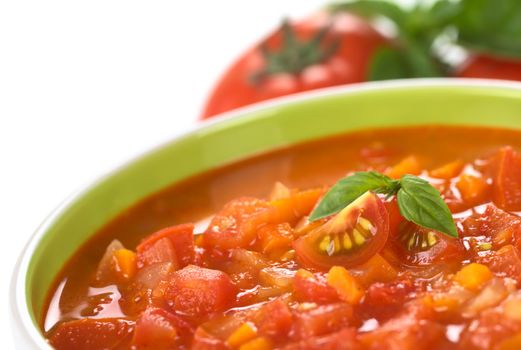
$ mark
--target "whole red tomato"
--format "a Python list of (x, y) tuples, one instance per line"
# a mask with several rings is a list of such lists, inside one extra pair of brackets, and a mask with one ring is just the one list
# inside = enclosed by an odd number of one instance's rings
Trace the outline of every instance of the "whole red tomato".
[(364, 81), (371, 58), (376, 50), (388, 41), (365, 21), (353, 15), (345, 13), (331, 14), (323, 11), (301, 21), (290, 23), (286, 22), (277, 30), (259, 44), (245, 52), (225, 73), (215, 87), (204, 108), (201, 119), (205, 119), (220, 113), (260, 101), (293, 93), (325, 87)]
[(457, 73), (457, 77), (474, 78), (486, 78), (491, 79), (512, 80), (521, 81), (521, 60), (517, 60), (494, 57), (483, 55), (475, 55), (477, 56), (472, 56), (463, 64), (461, 69)]

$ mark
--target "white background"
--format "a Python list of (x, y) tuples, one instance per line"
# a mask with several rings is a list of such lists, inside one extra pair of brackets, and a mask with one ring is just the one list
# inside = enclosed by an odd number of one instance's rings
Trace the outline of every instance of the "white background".
[(27, 239), (46, 216), (64, 197), (95, 177), (132, 156), (165, 140), (194, 123), (206, 94), (226, 65), (244, 49), (278, 24), (283, 15), (303, 16), (327, 2), (318, 0), (229, 1), (178, 1), (46, 0), (42, 1), (4, 0), (0, 4), (0, 324), (3, 350), (14, 347), (6, 331), (8, 322), (8, 292), (12, 268)]

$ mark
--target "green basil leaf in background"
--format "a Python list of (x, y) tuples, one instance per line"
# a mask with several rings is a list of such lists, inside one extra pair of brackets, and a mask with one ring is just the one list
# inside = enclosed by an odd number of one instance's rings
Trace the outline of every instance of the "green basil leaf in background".
[(364, 17), (368, 17), (370, 18), (382, 16), (387, 18), (394, 22), (399, 23), (403, 22), (407, 18), (407, 13), (398, 5), (389, 1), (383, 0), (357, 0), (355, 1), (334, 3), (328, 7), (333, 11), (345, 11), (358, 14)]
[(368, 79), (372, 81), (407, 78), (410, 78), (410, 71), (404, 58), (402, 53), (398, 50), (393, 48), (381, 48), (376, 52), (371, 61), (368, 74)]
[(412, 175), (405, 175), (400, 179), (401, 187), (398, 191), (397, 196), (398, 205), (401, 213), (404, 218), (420, 226), (435, 230), (453, 237), (458, 237), (458, 233), (450, 211), (446, 204), (441, 197), (439, 192), (431, 185), (427, 181)]
[(459, 13), (455, 21), (455, 25), (458, 32), (458, 39), (459, 43), (471, 49), (491, 54), (516, 58), (521, 57), (521, 1), (517, 0), (460, 0), (459, 5)]
[(368, 75), (368, 79), (372, 81), (409, 78), (426, 77), (440, 77), (445, 75), (442, 65), (436, 59), (428, 53), (414, 46), (414, 44), (410, 44), (405, 48), (382, 48), (377, 51), (373, 57), (370, 63)]
[(411, 73), (411, 77), (441, 77), (447, 74), (442, 69), (441, 65), (431, 51), (431, 47), (425, 48), (413, 41), (409, 41), (406, 48), (404, 50), (404, 56), (407, 63), (410, 68)]
[(367, 191), (372, 191), (376, 193), (381, 193), (390, 194), (397, 190), (398, 182), (382, 174), (369, 171), (371, 172), (357, 172), (349, 176), (338, 181), (325, 195), (317, 206), (310, 215), (309, 220), (313, 221), (336, 213), (355, 200)]

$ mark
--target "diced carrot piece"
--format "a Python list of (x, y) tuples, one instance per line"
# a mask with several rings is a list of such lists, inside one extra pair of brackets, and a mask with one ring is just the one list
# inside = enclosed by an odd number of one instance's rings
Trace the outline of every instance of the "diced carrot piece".
[(464, 167), (465, 163), (461, 160), (457, 160), (443, 165), (435, 169), (434, 169), (429, 172), (430, 176), (437, 178), (444, 179), (450, 179), (460, 174)]
[(386, 173), (389, 177), (397, 179), (407, 174), (417, 175), (422, 171), (421, 165), (419, 159), (415, 156), (408, 156), (400, 161), (399, 163), (390, 168), (386, 170)]
[(456, 185), (461, 194), (462, 199), (470, 204), (478, 203), (485, 201), (488, 193), (489, 187), (485, 180), (482, 178), (466, 174), (460, 175), (460, 177)]
[(470, 290), (476, 291), (480, 290), (483, 285), (487, 282), (492, 279), (493, 275), (489, 268), (484, 265), (476, 263), (472, 263), (465, 266), (458, 271), (454, 277), (455, 281), (464, 287)]
[(274, 209), (267, 211), (266, 221), (270, 223), (282, 223), (286, 222), (292, 224), (296, 223), (301, 217), (308, 215), (312, 210), (320, 197), (325, 192), (321, 189), (315, 189), (298, 192), (287, 198), (276, 200), (269, 203)]
[(368, 286), (376, 282), (388, 282), (393, 280), (397, 277), (398, 273), (394, 267), (384, 258), (379, 254), (377, 254), (372, 257), (366, 262), (362, 264), (351, 270), (351, 274), (361, 283), (366, 286)]
[(500, 350), (517, 350), (521, 349), (521, 333), (512, 336), (502, 341), (499, 345), (497, 349)]
[(302, 278), (314, 278), (314, 277), (313, 273), (307, 270), (300, 268), (302, 269), (297, 270), (296, 275)]
[(271, 342), (266, 338), (264, 337), (258, 337), (240, 346), (239, 350), (271, 350), (272, 348)]
[(136, 264), (136, 253), (130, 250), (124, 248), (115, 251), (114, 256), (116, 260), (116, 271), (121, 274), (122, 278), (127, 280), (133, 278), (136, 272), (137, 267)]
[(521, 299), (515, 298), (516, 299), (511, 299), (506, 301), (503, 306), (504, 308), (504, 312), (505, 316), (513, 320), (517, 321), (521, 321)]
[(426, 296), (423, 300), (427, 305), (438, 311), (443, 311), (454, 310), (459, 307), (461, 303), (461, 299), (456, 296), (445, 293), (438, 293), (440, 294), (435, 294), (431, 296)]
[(236, 348), (249, 341), (253, 339), (257, 336), (257, 331), (255, 326), (251, 323), (245, 322), (230, 335), (227, 340), (227, 344), (232, 348)]
[(345, 301), (352, 305), (358, 304), (364, 296), (364, 290), (359, 284), (353, 276), (344, 268), (340, 266), (333, 266), (329, 271), (327, 275), (327, 283), (336, 290), (340, 298)]

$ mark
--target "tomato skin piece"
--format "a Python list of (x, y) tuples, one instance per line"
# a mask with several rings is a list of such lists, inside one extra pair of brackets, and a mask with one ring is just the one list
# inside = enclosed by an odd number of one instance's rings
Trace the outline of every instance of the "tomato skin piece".
[(69, 321), (60, 324), (53, 330), (48, 342), (57, 350), (65, 350), (72, 349), (79, 350), (102, 349), (111, 349), (129, 342), (131, 336), (134, 329), (134, 322), (121, 319), (92, 319), (86, 318), (84, 319)]
[(521, 155), (515, 151), (510, 147), (503, 147), (492, 161), (493, 173), (493, 184), (492, 188), (493, 194), (493, 202), (500, 208), (509, 211), (517, 211), (521, 210)]
[(521, 81), (521, 60), (508, 59), (483, 55), (473, 55), (465, 61), (456, 74), (458, 77), (467, 78), (484, 78), (491, 79), (510, 80)]
[(165, 292), (165, 298), (169, 306), (175, 311), (188, 316), (203, 316), (215, 312), (222, 311), (229, 307), (234, 303), (237, 293), (237, 289), (228, 275), (221, 271), (204, 268), (192, 265), (186, 267), (173, 273), (170, 279), (169, 284)]
[[(325, 270), (333, 266), (353, 267), (367, 261), (384, 247), (389, 233), (389, 215), (382, 200), (375, 193), (367, 192), (350, 204), (324, 224), (294, 242), (297, 259), (305, 266)], [(354, 235), (355, 231), (360, 232), (359, 225), (362, 220), (370, 225), (370, 230), (366, 230), (368, 237), (362, 238), (364, 242), (360, 245), (355, 243)], [(327, 235), (333, 241), (338, 237), (339, 246), (334, 241), (335, 253), (324, 252), (319, 252), (320, 245)], [(345, 235), (350, 234), (351, 249), (344, 249)], [(340, 245), (339, 254), (336, 250)]]
[[(182, 224), (162, 229), (152, 234), (143, 240), (137, 247), (137, 259), (139, 268), (159, 262), (174, 262), (179, 269), (193, 262), (195, 254), (194, 237), (193, 232), (194, 228), (194, 224)], [(166, 238), (159, 250), (153, 248), (157, 243)], [(165, 257), (170, 256), (170, 260), (161, 258), (163, 256)], [(171, 244), (165, 244), (166, 240)], [(159, 256), (156, 258), (153, 256)]]
[[(335, 53), (322, 63), (306, 67), (300, 74), (286, 73), (280, 73), (269, 76), (256, 85), (251, 82), (251, 76), (265, 67), (265, 61), (259, 48), (260, 44), (254, 46), (243, 53), (225, 72), (215, 86), (208, 99), (201, 115), (201, 119), (210, 118), (220, 113), (268, 99), (318, 88), (365, 81), (371, 59), (377, 49), (385, 45), (388, 41), (380, 34), (366, 21), (353, 15), (345, 13), (340, 13), (333, 15), (324, 11), (315, 14), (303, 20), (291, 24), (296, 36), (301, 40), (309, 39), (331, 22), (331, 26), (325, 38), (326, 43), (338, 40), (339, 45)], [(282, 39), (281, 30), (278, 29), (261, 42), (271, 50), (280, 48)]]

